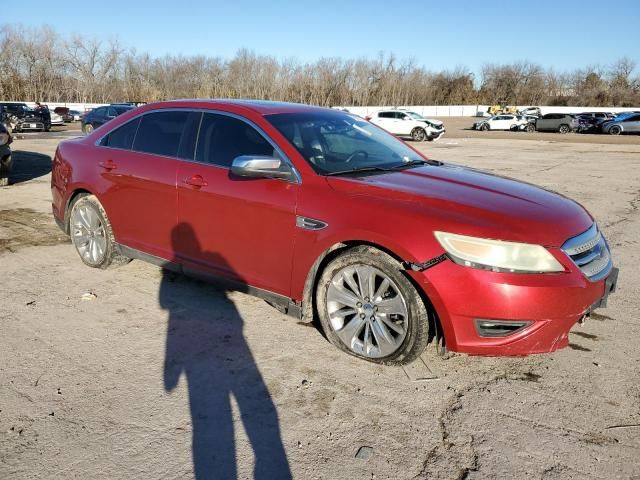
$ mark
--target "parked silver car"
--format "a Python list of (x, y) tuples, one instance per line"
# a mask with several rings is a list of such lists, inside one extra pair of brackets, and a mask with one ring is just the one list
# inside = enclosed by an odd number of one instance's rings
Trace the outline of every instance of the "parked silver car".
[(607, 133), (613, 135), (618, 135), (624, 133), (640, 133), (640, 113), (636, 112), (630, 112), (627, 114), (622, 114), (615, 118), (615, 119), (604, 122), (601, 127), (603, 133)]
[(537, 131), (553, 131), (565, 134), (578, 129), (578, 122), (575, 115), (559, 113), (549, 113), (537, 119), (535, 125)]

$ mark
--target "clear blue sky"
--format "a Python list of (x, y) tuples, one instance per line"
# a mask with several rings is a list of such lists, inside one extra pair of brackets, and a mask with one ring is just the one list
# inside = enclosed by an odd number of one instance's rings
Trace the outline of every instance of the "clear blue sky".
[(74, 32), (106, 39), (115, 37), (128, 47), (157, 56), (166, 54), (205, 55), (229, 57), (242, 47), (280, 58), (294, 57), (301, 61), (314, 60), (323, 56), (372, 57), (381, 51), (393, 53), (400, 58), (412, 58), (419, 64), (434, 70), (452, 69), (461, 64), (477, 73), (484, 62), (503, 63), (528, 60), (560, 71), (597, 64), (605, 66), (624, 55), (636, 61), (640, 71), (640, 1), (634, 0), (570, 0), (446, 1), (415, 1), (409, 2), (374, 0), (363, 1), (335, 0), (232, 0), (228, 1), (176, 0), (45, 1), (23, 2), (0, 0), (0, 23), (19, 23), (30, 26), (50, 25), (63, 34)]

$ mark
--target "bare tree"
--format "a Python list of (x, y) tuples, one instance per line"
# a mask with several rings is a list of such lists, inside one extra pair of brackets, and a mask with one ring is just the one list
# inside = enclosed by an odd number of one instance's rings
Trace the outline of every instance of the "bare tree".
[(332, 57), (304, 63), (293, 59), (278, 59), (241, 48), (231, 59), (202, 56), (172, 56), (154, 57), (125, 48), (116, 40), (108, 41), (80, 36), (62, 37), (49, 27), (29, 28), (18, 25), (2, 25), (0, 29), (0, 98), (37, 101), (74, 102), (152, 101), (177, 98), (252, 98), (291, 101), (329, 106), (336, 105), (433, 105), (506, 103), (524, 105), (589, 105), (636, 106), (640, 104), (640, 80), (635, 73), (635, 63), (623, 57), (607, 69), (591, 66), (571, 72), (557, 72), (529, 62), (483, 65), (479, 79), (464, 66), (438, 72), (429, 71), (411, 59), (402, 60), (391, 54), (381, 53), (374, 58), (349, 59)]

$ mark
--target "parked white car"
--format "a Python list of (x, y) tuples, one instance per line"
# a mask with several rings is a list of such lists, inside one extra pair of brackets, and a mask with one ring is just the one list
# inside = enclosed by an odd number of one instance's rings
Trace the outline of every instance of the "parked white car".
[(509, 114), (501, 114), (474, 123), (473, 129), (480, 130), (517, 130), (521, 129), (521, 126), (525, 126), (528, 124), (528, 120), (521, 116)]
[(57, 126), (64, 125), (63, 117), (59, 115), (52, 111), (50, 111), (51, 123), (52, 126)]
[(393, 109), (377, 111), (370, 116), (366, 117), (370, 122), (397, 136), (406, 137), (410, 137), (412, 140), (420, 142), (425, 140), (430, 141), (439, 139), (445, 132), (444, 123), (438, 120), (425, 118), (415, 112), (405, 110)]

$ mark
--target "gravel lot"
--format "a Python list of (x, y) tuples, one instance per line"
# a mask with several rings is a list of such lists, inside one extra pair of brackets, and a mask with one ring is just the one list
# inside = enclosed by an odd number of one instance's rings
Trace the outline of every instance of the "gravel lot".
[(156, 267), (137, 261), (116, 269), (97, 271), (83, 266), (67, 239), (57, 230), (50, 213), (49, 166), (59, 136), (26, 135), (14, 143), (16, 167), (12, 186), (0, 190), (0, 259), (3, 275), (0, 301), (0, 478), (102, 478), (117, 479), (190, 478), (221, 459), (230, 459), (210, 478), (254, 477), (286, 478), (289, 471), (299, 479), (640, 478), (640, 324), (637, 313), (640, 306), (640, 212), (640, 136), (619, 138), (574, 135), (468, 132), (454, 119), (445, 119), (449, 133), (440, 142), (419, 145), (430, 157), (490, 170), (550, 188), (580, 201), (596, 216), (610, 243), (620, 274), (618, 290), (604, 309), (570, 334), (571, 347), (553, 354), (521, 358), (437, 357), (432, 350), (410, 368), (379, 367), (340, 354), (312, 327), (299, 325), (259, 300), (240, 293), (227, 293), (190, 279), (164, 274)]

